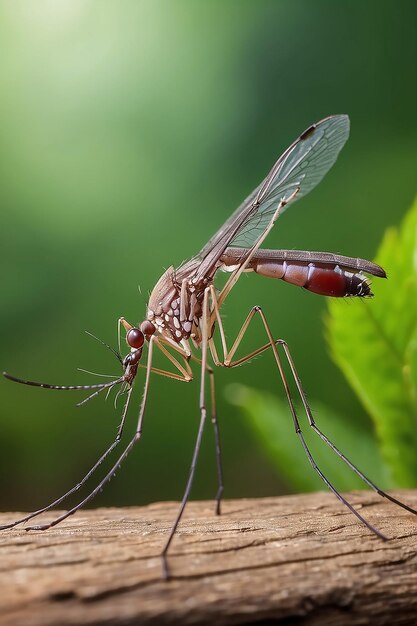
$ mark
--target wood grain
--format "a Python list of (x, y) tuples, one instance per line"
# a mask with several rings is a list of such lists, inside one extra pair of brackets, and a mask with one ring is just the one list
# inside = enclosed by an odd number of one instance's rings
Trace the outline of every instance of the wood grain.
[[(354, 492), (348, 495), (351, 502), (391, 540), (384, 542), (373, 536), (330, 494), (322, 493), (274, 498), (224, 501), (223, 516), (215, 517), (213, 502), (191, 502), (174, 543), (170, 561), (173, 577), (169, 582), (162, 581), (159, 554), (178, 507), (177, 503), (157, 503), (144, 507), (85, 511), (46, 532), (28, 532), (17, 528), (0, 533), (0, 625), (29, 626), (104, 624), (108, 625), (149, 624), (294, 624), (325, 625), (366, 624), (417, 624), (417, 517), (369, 492)], [(417, 507), (417, 492), (408, 491), (396, 494), (412, 506)], [(2, 513), (0, 523), (12, 520), (17, 515)]]

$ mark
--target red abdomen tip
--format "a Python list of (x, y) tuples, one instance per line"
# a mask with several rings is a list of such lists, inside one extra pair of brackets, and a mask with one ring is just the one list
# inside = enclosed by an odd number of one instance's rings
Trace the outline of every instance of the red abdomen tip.
[(304, 287), (313, 292), (322, 295), (334, 297), (356, 296), (361, 297), (372, 295), (369, 284), (365, 277), (359, 273), (352, 273), (342, 269), (337, 266), (333, 269), (314, 266), (310, 268), (309, 278)]

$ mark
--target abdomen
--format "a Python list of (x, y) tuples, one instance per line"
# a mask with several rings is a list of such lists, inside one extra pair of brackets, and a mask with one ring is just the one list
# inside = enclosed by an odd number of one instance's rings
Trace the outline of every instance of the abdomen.
[(366, 278), (361, 272), (354, 273), (337, 265), (332, 266), (328, 265), (311, 263), (307, 264), (286, 262), (278, 263), (270, 263), (266, 261), (260, 261), (253, 267), (253, 271), (264, 276), (280, 279), (284, 281), (301, 287), (314, 293), (327, 296), (338, 297), (360, 296), (358, 297), (371, 296), (370, 284)]
[[(299, 286), (316, 294), (335, 297), (344, 297), (355, 296), (359, 297), (372, 296), (369, 281), (362, 272), (366, 272), (375, 276), (385, 278), (385, 271), (379, 265), (363, 259), (349, 257), (323, 252), (314, 252), (291, 250), (276, 250), (258, 249), (245, 267), (245, 271), (253, 271), (264, 276), (281, 280)], [(222, 256), (220, 269), (230, 272), (235, 270), (244, 263), (249, 250), (242, 248), (227, 248)]]

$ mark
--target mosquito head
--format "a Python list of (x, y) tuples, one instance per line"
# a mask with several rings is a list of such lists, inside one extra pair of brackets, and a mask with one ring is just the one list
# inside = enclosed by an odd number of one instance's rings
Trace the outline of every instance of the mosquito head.
[(127, 331), (126, 340), (131, 349), (130, 351), (123, 360), (124, 376), (125, 381), (129, 384), (131, 384), (136, 375), (139, 361), (142, 355), (142, 348), (144, 341), (144, 336), (142, 332), (139, 328), (132, 327)]
[(131, 351), (123, 358), (124, 378), (127, 383), (131, 384), (136, 376), (138, 365), (141, 358), (145, 339), (149, 341), (150, 337), (155, 331), (154, 325), (150, 322), (146, 320), (141, 324), (140, 328), (131, 326), (126, 320), (121, 319), (122, 324), (126, 330), (126, 341)]

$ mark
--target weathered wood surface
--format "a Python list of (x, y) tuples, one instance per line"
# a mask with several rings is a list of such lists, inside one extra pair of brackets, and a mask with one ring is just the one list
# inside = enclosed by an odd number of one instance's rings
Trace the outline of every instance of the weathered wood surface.
[[(177, 503), (159, 503), (140, 508), (104, 509), (83, 512), (46, 532), (28, 532), (16, 529), (0, 532), (0, 625), (29, 626), (104, 624), (273, 624), (282, 623), (318, 625), (371, 624), (392, 625), (417, 623), (417, 518), (369, 492), (354, 492), (349, 498), (368, 519), (392, 539), (386, 543), (373, 536), (329, 493), (252, 500), (225, 501), (221, 518), (214, 516), (213, 502), (191, 502), (173, 547), (170, 563), (174, 578), (167, 582), (161, 580), (161, 565), (158, 556), (177, 509)], [(417, 508), (417, 492), (408, 491), (399, 496)], [(13, 519), (13, 514), (0, 514), (0, 524)]]

